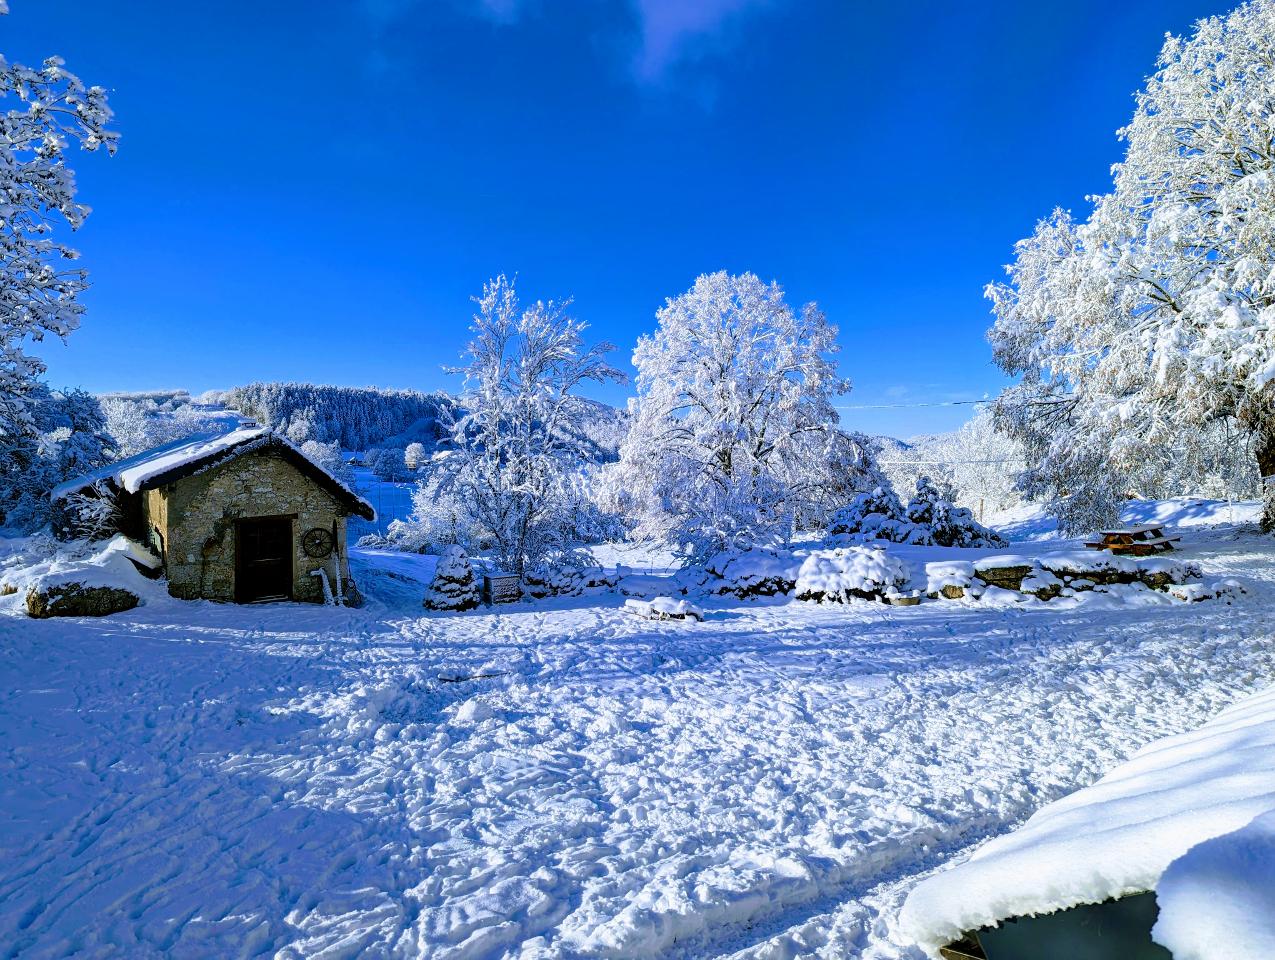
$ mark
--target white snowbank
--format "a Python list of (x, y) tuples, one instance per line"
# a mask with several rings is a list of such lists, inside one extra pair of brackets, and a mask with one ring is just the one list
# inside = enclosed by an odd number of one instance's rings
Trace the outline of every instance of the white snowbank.
[(117, 588), (127, 590), (141, 597), (156, 590), (154, 582), (143, 576), (135, 563), (152, 570), (159, 568), (160, 560), (146, 548), (122, 535), (117, 535), (104, 544), (93, 544), (88, 551), (64, 548), (31, 563), (4, 572), (4, 581), (13, 586), (23, 595), (31, 588), (43, 588), (71, 583), (81, 583), (88, 586)]
[(1176, 960), (1232, 960), (1236, 958), (1275, 958), (1275, 813), (1261, 815), (1239, 830), (1199, 844), (1169, 866), (1157, 885), (1156, 896), (1161, 913), (1153, 932), (1153, 939), (1170, 950)]
[[(963, 934), (1014, 916), (1040, 914), (1156, 888), (1167, 867), (1198, 843), (1237, 831), (1259, 816), (1275, 810), (1275, 691), (1274, 687), (1230, 707), (1197, 730), (1150, 744), (1091, 786), (1040, 809), (1021, 829), (987, 843), (965, 862), (920, 883), (909, 896), (900, 915), (901, 929), (935, 957), (938, 948)], [(1198, 900), (1183, 880), (1177, 901), (1198, 912)], [(1165, 931), (1180, 929), (1171, 915), (1173, 890), (1170, 886), (1170, 904), (1160, 907)], [(1270, 878), (1275, 862), (1268, 860), (1261, 867)]]

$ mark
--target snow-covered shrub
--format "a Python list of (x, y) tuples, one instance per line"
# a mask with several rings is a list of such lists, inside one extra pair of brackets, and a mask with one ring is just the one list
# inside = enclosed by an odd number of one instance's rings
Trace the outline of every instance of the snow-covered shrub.
[(468, 557), (460, 546), (447, 547), (439, 559), (434, 576), (423, 603), (425, 608), (433, 610), (463, 611), (475, 608), (480, 604), (481, 588)]
[(724, 551), (711, 557), (702, 567), (710, 577), (705, 587), (712, 593), (733, 595), (741, 598), (787, 594), (794, 588), (801, 561), (791, 553), (771, 548), (757, 548), (749, 550)]
[(917, 479), (915, 495), (905, 509), (893, 491), (880, 487), (859, 496), (847, 506), (834, 514), (829, 524), (826, 542), (830, 545), (852, 544), (877, 540), (900, 543), (964, 547), (1000, 547), (1006, 543), (997, 533), (978, 523), (968, 509), (953, 506), (927, 476)]
[(900, 542), (906, 539), (906, 519), (903, 506), (893, 491), (887, 487), (879, 486), (868, 492), (858, 495), (850, 504), (833, 514), (827, 530), (827, 542), (831, 545), (877, 540)]
[(49, 523), (52, 518), (51, 490), (59, 483), (91, 471), (114, 460), (113, 440), (105, 433), (104, 419), (96, 399), (82, 390), (51, 391), (43, 384), (37, 384), (28, 390), (24, 398), (26, 425), (23, 430), (8, 433), (0, 423), (0, 528), (23, 532), (32, 531)]
[(908, 531), (908, 542), (957, 547), (1003, 547), (1008, 543), (995, 532), (977, 522), (969, 509), (953, 506), (928, 477), (922, 476), (917, 480), (915, 493), (907, 508), (907, 521), (917, 529)]
[(116, 496), (105, 481), (98, 481), (82, 489), (57, 499), (52, 506), (52, 525), (55, 535), (61, 539), (98, 541), (108, 539), (118, 533), (122, 516)]
[(794, 592), (797, 598), (804, 600), (845, 602), (851, 598), (870, 599), (883, 599), (887, 593), (899, 593), (910, 580), (909, 566), (903, 561), (889, 554), (884, 548), (856, 546), (816, 552), (806, 558), (798, 571)]

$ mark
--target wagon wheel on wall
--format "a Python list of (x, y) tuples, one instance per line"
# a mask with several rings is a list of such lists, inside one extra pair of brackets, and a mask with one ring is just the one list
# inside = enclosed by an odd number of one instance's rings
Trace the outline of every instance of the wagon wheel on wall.
[(330, 531), (323, 528), (312, 528), (305, 533), (302, 538), (302, 546), (307, 556), (318, 559), (326, 558), (333, 552), (334, 540)]

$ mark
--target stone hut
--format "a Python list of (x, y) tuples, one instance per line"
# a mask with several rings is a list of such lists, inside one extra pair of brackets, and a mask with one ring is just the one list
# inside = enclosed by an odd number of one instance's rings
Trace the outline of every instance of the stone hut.
[(328, 593), (338, 599), (357, 596), (349, 571), (346, 532), (347, 516), (375, 519), (374, 508), (284, 438), (262, 427), (246, 423), (221, 434), (205, 434), (158, 447), (56, 488), (53, 499), (65, 505), (79, 497), (112, 498), (118, 531), (148, 546), (160, 558), (170, 593), (175, 597), (248, 603), (281, 600), (322, 602)]

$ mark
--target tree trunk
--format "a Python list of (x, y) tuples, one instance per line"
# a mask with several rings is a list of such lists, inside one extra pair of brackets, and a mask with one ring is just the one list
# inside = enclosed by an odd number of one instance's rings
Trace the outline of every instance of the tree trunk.
[(1275, 431), (1267, 430), (1259, 434), (1256, 450), (1256, 457), (1262, 487), (1263, 509), (1261, 528), (1265, 533), (1275, 532)]

